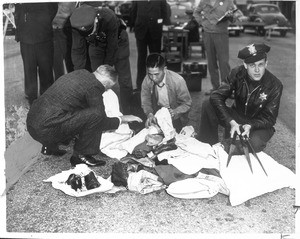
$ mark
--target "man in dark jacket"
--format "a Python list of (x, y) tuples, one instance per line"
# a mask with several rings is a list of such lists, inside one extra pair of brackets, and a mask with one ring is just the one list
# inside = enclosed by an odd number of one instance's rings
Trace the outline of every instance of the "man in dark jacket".
[(131, 71), (129, 57), (130, 56), (128, 35), (126, 31), (126, 24), (120, 19), (116, 15), (112, 10), (106, 7), (101, 7), (101, 2), (87, 2), (74, 10), (70, 18), (71, 24), (73, 28), (72, 33), (72, 58), (75, 70), (78, 69), (87, 69), (93, 72), (101, 65), (108, 64), (115, 67), (119, 75), (118, 81), (119, 85), (114, 88), (120, 99), (121, 110), (123, 114), (128, 114), (130, 110), (129, 106), (132, 92), (132, 84)]
[[(234, 68), (226, 79), (217, 90), (213, 91), (210, 97), (210, 101), (205, 101), (202, 106), (200, 129), (198, 139), (203, 142), (209, 143), (212, 145), (218, 142), (218, 126), (219, 124), (230, 130), (231, 139), (235, 133), (248, 136), (256, 152), (262, 151), (266, 146), (267, 143), (273, 135), (275, 131), (274, 127), (278, 114), (283, 85), (273, 74), (266, 69), (267, 65), (267, 53), (271, 48), (264, 44), (252, 44), (239, 51), (238, 57), (244, 60), (243, 65)], [(230, 108), (226, 106), (225, 101), (234, 94), (235, 105)]]
[(137, 77), (136, 81), (137, 89), (140, 90), (141, 88), (142, 82), (146, 74), (146, 63), (147, 51), (149, 47), (149, 53), (161, 53), (161, 45), (162, 31), (163, 23), (168, 22), (168, 13), (166, 0), (144, 0), (142, 1), (133, 1), (132, 5), (131, 14), (131, 19), (134, 25), (134, 28), (138, 53), (137, 66)]
[[(57, 12), (58, 7), (57, 3), (49, 3), (20, 3), (15, 5), (16, 40), (18, 42), (20, 42), (20, 49), (24, 67), (25, 95), (28, 100), (30, 105), (39, 95), (43, 94), (54, 81), (53, 76), (53, 35), (52, 22)], [(40, 92), (38, 92), (37, 74), (39, 76), (40, 86)]]
[(27, 127), (28, 131), (33, 138), (43, 144), (42, 153), (46, 155), (62, 155), (66, 152), (59, 149), (58, 144), (69, 140), (76, 136), (77, 138), (74, 147), (73, 155), (70, 159), (72, 166), (83, 162), (89, 166), (104, 165), (103, 161), (96, 160), (92, 155), (98, 154), (99, 150), (102, 131), (118, 128), (119, 124), (135, 121), (141, 122), (141, 119), (132, 115), (126, 115), (115, 118), (108, 118), (105, 112), (102, 95), (104, 91), (113, 87), (117, 80), (117, 74), (113, 67), (106, 65), (101, 65), (95, 72), (91, 73), (85, 69), (77, 70), (62, 76), (40, 97), (34, 102), (27, 116)]

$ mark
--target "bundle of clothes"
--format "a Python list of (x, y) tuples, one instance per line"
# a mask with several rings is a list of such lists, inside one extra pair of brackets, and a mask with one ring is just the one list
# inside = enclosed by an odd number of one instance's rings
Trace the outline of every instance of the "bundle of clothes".
[[(155, 114), (158, 123), (142, 130), (135, 135), (127, 124), (121, 125), (117, 130), (103, 133), (99, 149), (109, 157), (119, 159), (112, 166), (111, 176), (106, 180), (90, 169), (86, 165), (80, 164), (73, 169), (62, 172), (49, 178), (44, 182), (52, 182), (52, 186), (63, 191), (69, 195), (78, 197), (99, 192), (114, 193), (120, 190), (129, 190), (144, 194), (159, 190), (164, 190), (173, 197), (182, 198), (209, 198), (221, 193), (228, 196), (232, 206), (238, 205), (254, 197), (285, 187), (295, 188), (295, 175), (292, 171), (280, 164), (263, 152), (257, 153), (269, 174), (267, 176), (250, 153), (253, 169), (253, 174), (250, 170), (244, 155), (233, 155), (230, 166), (226, 166), (228, 154), (224, 149), (224, 145), (220, 143), (212, 146), (197, 140), (192, 126), (185, 126), (178, 135), (173, 127), (171, 117), (167, 108), (162, 108)], [(103, 94), (107, 117), (120, 116), (117, 97), (111, 90)]]

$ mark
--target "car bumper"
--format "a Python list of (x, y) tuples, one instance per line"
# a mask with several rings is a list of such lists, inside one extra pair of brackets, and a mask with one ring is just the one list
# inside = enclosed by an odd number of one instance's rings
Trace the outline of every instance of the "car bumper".
[(271, 25), (265, 25), (264, 28), (266, 30), (270, 30), (268, 29), (275, 30), (279, 30), (277, 31), (283, 30), (287, 30), (285, 31), (293, 29), (291, 27), (283, 26), (278, 26), (277, 24), (273, 24)]
[(243, 27), (241, 26), (228, 26), (228, 31), (242, 31), (243, 29)]

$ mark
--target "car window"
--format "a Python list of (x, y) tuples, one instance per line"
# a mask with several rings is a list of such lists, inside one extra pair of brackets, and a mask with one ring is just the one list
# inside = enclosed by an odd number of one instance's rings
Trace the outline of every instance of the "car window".
[(256, 12), (261, 13), (277, 13), (279, 11), (277, 7), (273, 6), (261, 6), (256, 8)]

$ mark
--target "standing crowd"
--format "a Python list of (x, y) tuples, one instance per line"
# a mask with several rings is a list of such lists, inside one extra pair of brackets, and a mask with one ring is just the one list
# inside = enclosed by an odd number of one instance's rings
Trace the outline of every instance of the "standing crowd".
[[(20, 48), (24, 66), (25, 96), (29, 100), (30, 108), (27, 119), (27, 127), (30, 134), (34, 139), (42, 143), (42, 153), (48, 155), (62, 155), (67, 153), (58, 146), (64, 144), (75, 138), (74, 150), (70, 161), (73, 166), (82, 163), (92, 166), (103, 165), (103, 161), (97, 159), (92, 156), (98, 154), (102, 131), (116, 129), (121, 123), (144, 122), (146, 127), (156, 123), (155, 112), (162, 107), (166, 107), (171, 115), (174, 128), (178, 132), (188, 124), (188, 116), (192, 103), (191, 97), (185, 81), (178, 73), (167, 69), (165, 56), (161, 53), (163, 25), (168, 25), (170, 21), (170, 9), (166, 0), (144, 0), (132, 2), (130, 23), (133, 27), (137, 45), (137, 74), (136, 83), (137, 89), (133, 89), (129, 57), (130, 53), (127, 27), (124, 21), (110, 8), (103, 6), (103, 2), (69, 2), (19, 3), (15, 5), (16, 41), (20, 42)], [(236, 8), (232, 0), (201, 0), (192, 12), (187, 12), (191, 19), (190, 27), (201, 27), (212, 88), (207, 94), (209, 98), (203, 102), (199, 130), (196, 139), (212, 145), (218, 142), (218, 125), (224, 126), (231, 138), (236, 134), (248, 137), (257, 152), (263, 150), (273, 135), (283, 87), (281, 82), (270, 72), (266, 69), (268, 62), (266, 57), (271, 48), (263, 43), (254, 43), (239, 50), (238, 56), (244, 63), (231, 70), (229, 63), (229, 50), (228, 23), (239, 18), (234, 13)], [(111, 118), (106, 117), (102, 95), (107, 89), (111, 89), (118, 95), (122, 116)], [(143, 116), (134, 116), (131, 108), (133, 93), (139, 93)], [(226, 101), (229, 97), (235, 101), (233, 107), (228, 107)], [(198, 35), (193, 41), (199, 41)]]

